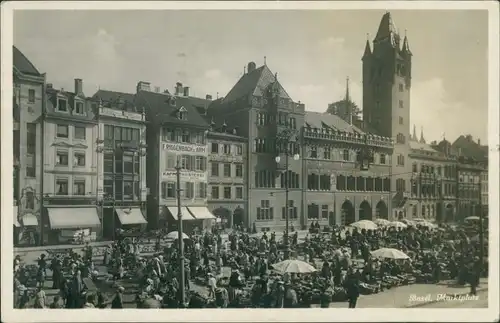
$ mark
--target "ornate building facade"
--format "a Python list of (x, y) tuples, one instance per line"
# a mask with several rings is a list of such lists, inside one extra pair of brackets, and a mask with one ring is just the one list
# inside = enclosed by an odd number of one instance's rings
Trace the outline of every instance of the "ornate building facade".
[(13, 51), (13, 157), (14, 164), (13, 187), (14, 242), (15, 245), (40, 245), (41, 229), (42, 184), (43, 142), (41, 118), (45, 103), (45, 86), (46, 78), (45, 74), (40, 73), (24, 54), (14, 46)]

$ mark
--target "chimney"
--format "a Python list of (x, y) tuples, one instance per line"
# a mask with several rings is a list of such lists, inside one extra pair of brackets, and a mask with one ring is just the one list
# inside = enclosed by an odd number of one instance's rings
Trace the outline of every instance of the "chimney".
[(76, 95), (83, 94), (83, 83), (82, 79), (76, 78), (74, 80), (74, 91)]
[(247, 68), (247, 74), (251, 73), (252, 72), (256, 69), (256, 63), (254, 62), (249, 62)]
[(212, 98), (212, 95), (208, 94), (206, 96), (206, 100), (210, 100), (211, 102)]
[(181, 82), (177, 82), (176, 84), (175, 91), (175, 95), (178, 96), (182, 95), (183, 87), (183, 86)]
[(466, 138), (470, 143), (472, 140), (472, 135), (468, 134), (466, 137)]
[(136, 90), (137, 92), (142, 91), (150, 91), (150, 84), (149, 82), (141, 81), (139, 82), (138, 82)]
[(477, 141), (477, 142), (480, 147), (481, 143), (480, 138), (479, 137)]
[(160, 87), (155, 87), (155, 93), (160, 93)]
[(188, 88), (187, 86), (183, 88), (183, 93), (185, 97), (189, 97), (189, 86)]

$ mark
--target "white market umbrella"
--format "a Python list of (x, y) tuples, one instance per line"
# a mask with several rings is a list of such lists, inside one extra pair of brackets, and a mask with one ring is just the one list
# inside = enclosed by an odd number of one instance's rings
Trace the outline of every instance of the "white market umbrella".
[(436, 228), (437, 226), (430, 222), (426, 221), (421, 221), (423, 222), (417, 222), (416, 224), (420, 226), (426, 227), (432, 229)]
[(371, 252), (371, 255), (376, 258), (397, 259), (409, 259), (409, 256), (407, 255), (403, 252), (399, 250), (392, 248), (382, 248)]
[[(470, 239), (470, 241), (475, 242), (479, 242), (480, 240), (480, 236), (479, 234), (475, 236)], [(485, 234), (483, 238), (485, 243), (488, 241), (488, 236), (486, 235)]]
[[(171, 239), (173, 240), (178, 239), (179, 233), (178, 231), (173, 231), (169, 233), (168, 233), (166, 237), (167, 239)], [(182, 234), (183, 239), (190, 239), (190, 238), (187, 234), (183, 233)]]
[(377, 219), (373, 222), (379, 226), (389, 226), (391, 223), (392, 222), (386, 219)]
[(414, 226), (416, 222), (412, 221), (413, 220), (404, 219), (400, 221), (400, 222), (404, 223), (409, 226)]
[(479, 220), (481, 219), (477, 216), (468, 216), (470, 217), (466, 217), (465, 220), (466, 221), (475, 220)]
[(407, 228), (408, 226), (408, 225), (402, 222), (396, 221), (394, 221), (390, 223), (389, 226), (397, 228)]
[(311, 273), (317, 271), (313, 266), (303, 261), (295, 259), (288, 259), (290, 260), (285, 260), (272, 265), (272, 268), (277, 271), (283, 274), (286, 273)]
[(367, 220), (361, 220), (354, 223), (350, 224), (350, 226), (358, 228), (358, 229), (373, 230), (377, 229), (378, 227), (373, 221)]

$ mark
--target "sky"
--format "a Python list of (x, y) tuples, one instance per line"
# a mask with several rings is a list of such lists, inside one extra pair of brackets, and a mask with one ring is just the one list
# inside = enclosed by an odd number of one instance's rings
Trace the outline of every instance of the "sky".
[[(204, 98), (206, 94), (224, 96), (242, 75), (248, 62), (253, 61), (259, 66), (266, 62), (294, 101), (305, 103), (306, 110), (324, 112), (328, 104), (344, 98), (347, 77), (349, 77), (351, 98), (362, 108), (362, 94), (361, 59), (367, 38), (373, 41), (384, 10), (307, 10), (253, 11), (249, 10), (203, 11), (162, 10), (148, 11), (104, 11), (22, 10), (14, 13), (14, 43), (40, 71), (47, 73), (47, 81), (57, 88), (73, 89), (74, 78), (82, 78), (85, 95), (92, 96), (99, 88), (134, 93), (138, 81), (150, 81), (152, 86), (172, 92), (177, 80), (190, 87), (190, 94)], [(462, 134), (471, 134), (476, 140), (480, 138), (482, 144), (487, 142), (488, 84), (488, 14), (486, 10), (392, 10), (391, 15), (402, 36), (406, 31), (413, 56), (412, 66), (411, 117), (408, 134), (416, 124), (418, 136), (422, 128), (427, 141), (446, 139), (452, 141)]]

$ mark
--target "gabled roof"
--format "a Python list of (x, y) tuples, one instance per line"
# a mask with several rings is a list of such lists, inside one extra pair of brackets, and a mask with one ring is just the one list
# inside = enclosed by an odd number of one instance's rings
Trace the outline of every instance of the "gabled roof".
[(36, 76), (41, 76), (40, 72), (39, 72), (26, 56), (15, 46), (13, 46), (13, 63), (14, 67), (24, 74), (28, 74)]
[[(158, 93), (146, 91), (139, 91), (135, 96), (135, 104), (145, 108), (146, 120), (149, 121), (163, 123), (173, 123), (182, 125), (206, 128), (208, 129), (209, 125), (207, 123), (197, 110), (193, 103), (198, 101), (194, 100), (190, 97), (174, 96), (167, 94)], [(182, 107), (186, 109), (187, 113), (187, 120), (181, 120), (177, 118), (177, 111)], [(175, 107), (172, 103), (172, 100), (175, 100)]]
[[(264, 95), (267, 87), (271, 84), (276, 81), (276, 77), (267, 66), (268, 65), (264, 65), (250, 72), (243, 75), (224, 98), (222, 102), (227, 103), (248, 95), (260, 96)], [(288, 94), (279, 83), (280, 97), (292, 100)]]
[(348, 123), (338, 116), (327, 113), (322, 113), (309, 111), (305, 111), (305, 122), (306, 126), (313, 128), (331, 128), (338, 131), (354, 133), (363, 134), (363, 131), (357, 127), (353, 125)]

